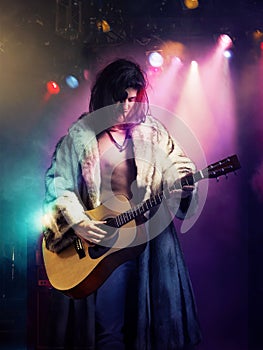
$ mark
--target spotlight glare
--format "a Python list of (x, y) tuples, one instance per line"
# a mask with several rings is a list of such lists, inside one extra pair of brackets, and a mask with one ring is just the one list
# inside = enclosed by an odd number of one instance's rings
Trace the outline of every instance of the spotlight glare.
[(111, 29), (109, 24), (106, 20), (102, 20), (102, 29), (104, 33), (106, 33), (110, 31)]
[(196, 9), (199, 5), (199, 1), (197, 0), (184, 0), (184, 5), (185, 5), (187, 9)]
[(225, 34), (221, 34), (218, 39), (218, 42), (220, 46), (224, 49), (230, 48), (231, 47), (233, 43), (232, 40), (229, 35)]
[(60, 88), (58, 84), (54, 81), (48, 81), (46, 84), (46, 86), (48, 93), (52, 95), (54, 94), (58, 94), (60, 92)]
[(77, 78), (76, 77), (72, 75), (68, 75), (65, 80), (66, 80), (66, 84), (71, 88), (74, 89), (78, 87), (79, 86), (79, 82)]
[(232, 52), (229, 50), (225, 50), (223, 54), (225, 58), (231, 58), (232, 56)]
[(159, 52), (152, 52), (151, 54), (150, 52), (148, 59), (151, 66), (157, 68), (162, 66), (164, 61), (163, 57), (162, 56)]
[(110, 25), (109, 24), (106, 20), (102, 19), (102, 20), (97, 21), (97, 26), (98, 30), (103, 32), (104, 33), (108, 33), (111, 29)]
[(35, 229), (39, 230), (43, 230), (44, 222), (43, 217), (44, 219), (42, 209), (40, 209), (33, 212), (31, 213), (30, 218), (31, 223), (32, 221), (32, 225)]
[(256, 29), (252, 34), (254, 40), (258, 42), (258, 41), (262, 40), (263, 36), (263, 32), (261, 30), (257, 29)]
[(83, 76), (85, 80), (89, 80), (89, 76), (90, 74), (88, 69), (84, 69), (83, 74)]
[(182, 64), (182, 60), (178, 57), (176, 56), (172, 58), (172, 63), (173, 65), (177, 65)]

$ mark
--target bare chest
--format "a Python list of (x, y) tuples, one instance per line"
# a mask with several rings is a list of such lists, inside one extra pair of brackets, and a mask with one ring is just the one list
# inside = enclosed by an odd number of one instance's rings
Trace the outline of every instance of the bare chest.
[[(129, 138), (125, 139), (125, 135), (114, 133), (114, 142), (110, 136), (105, 132), (100, 135), (98, 139), (100, 159), (101, 179), (101, 202), (104, 202), (116, 194), (124, 194), (129, 198), (133, 198), (132, 190), (133, 192), (132, 186), (136, 178), (136, 168), (134, 158), (132, 140)], [(117, 145), (114, 143), (117, 142)]]

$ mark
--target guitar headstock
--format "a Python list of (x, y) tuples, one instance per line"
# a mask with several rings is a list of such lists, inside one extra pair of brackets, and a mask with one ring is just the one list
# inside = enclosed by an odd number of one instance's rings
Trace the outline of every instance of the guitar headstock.
[(235, 171), (241, 168), (240, 162), (239, 161), (237, 155), (233, 155), (228, 157), (210, 165), (202, 171), (204, 177), (209, 178), (217, 178), (219, 177)]

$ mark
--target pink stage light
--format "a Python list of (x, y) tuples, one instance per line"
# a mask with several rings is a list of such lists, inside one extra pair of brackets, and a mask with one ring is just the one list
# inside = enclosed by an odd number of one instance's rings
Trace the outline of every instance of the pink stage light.
[(163, 56), (158, 52), (154, 52), (150, 53), (148, 58), (149, 62), (152, 67), (158, 68), (162, 66), (164, 62)]
[(173, 65), (181, 65), (182, 64), (182, 60), (178, 57), (176, 56), (172, 58), (171, 63)]
[(233, 42), (230, 36), (226, 34), (221, 34), (218, 39), (218, 43), (222, 49), (226, 50), (227, 49), (231, 47), (232, 47), (233, 43)]
[(229, 58), (228, 59), (232, 57), (232, 52), (229, 50), (225, 50), (223, 54), (225, 58)]

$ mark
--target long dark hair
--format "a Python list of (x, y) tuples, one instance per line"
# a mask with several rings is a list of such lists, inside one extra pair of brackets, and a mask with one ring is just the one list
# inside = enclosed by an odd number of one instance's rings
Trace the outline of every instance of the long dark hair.
[(103, 107), (112, 105), (119, 101), (123, 102), (127, 96), (126, 89), (129, 88), (134, 88), (137, 92), (136, 102), (140, 102), (140, 120), (143, 121), (148, 110), (149, 106), (148, 97), (146, 92), (147, 84), (147, 79), (146, 75), (138, 64), (126, 59), (117, 59), (108, 65), (101, 71), (97, 75), (96, 80), (92, 88), (89, 106), (89, 112), (93, 112)]

